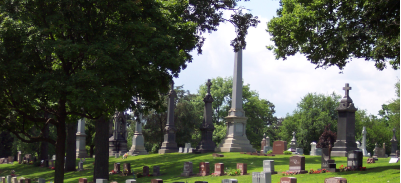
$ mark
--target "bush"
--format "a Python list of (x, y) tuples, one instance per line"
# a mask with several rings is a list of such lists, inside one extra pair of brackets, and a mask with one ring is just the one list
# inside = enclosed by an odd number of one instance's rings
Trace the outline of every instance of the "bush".
[(227, 171), (227, 175), (234, 176), (242, 174), (241, 173), (240, 169), (228, 169)]
[(317, 147), (320, 148), (329, 148), (329, 144), (331, 144), (331, 147), (333, 147), (335, 142), (336, 142), (336, 133), (330, 130), (330, 124), (328, 124), (325, 128), (324, 132), (322, 134), (319, 138), (319, 142), (317, 143)]
[(272, 154), (272, 152), (274, 151), (270, 150), (265, 153), (267, 154)]
[(284, 155), (292, 155), (292, 152), (290, 151), (284, 151)]

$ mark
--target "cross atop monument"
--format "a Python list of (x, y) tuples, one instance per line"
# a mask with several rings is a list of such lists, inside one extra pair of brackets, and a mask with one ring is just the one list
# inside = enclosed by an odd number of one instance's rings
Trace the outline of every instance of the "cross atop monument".
[(207, 90), (208, 95), (210, 95), (210, 89), (212, 84), (210, 79), (208, 79), (208, 82), (206, 84), (208, 88), (208, 92)]
[(343, 86), (343, 90), (345, 90), (345, 97), (349, 97), (349, 90), (353, 89), (351, 88), (353, 87), (349, 87), (349, 83), (347, 83), (346, 83), (344, 88)]

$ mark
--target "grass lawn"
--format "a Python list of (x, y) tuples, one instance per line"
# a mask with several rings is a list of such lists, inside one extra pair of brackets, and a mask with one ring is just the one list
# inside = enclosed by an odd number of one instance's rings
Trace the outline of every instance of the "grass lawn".
[[(160, 168), (161, 176), (153, 177), (146, 177), (138, 178), (136, 182), (145, 183), (149, 183), (152, 178), (161, 178), (164, 182), (185, 181), (192, 183), (196, 181), (206, 181), (210, 183), (221, 183), (222, 179), (232, 178), (236, 179), (241, 183), (252, 183), (252, 172), (261, 172), (263, 168), (262, 164), (263, 160), (274, 160), (275, 170), (279, 173), (272, 176), (272, 182), (277, 183), (283, 175), (280, 173), (289, 169), (289, 159), (290, 155), (264, 156), (254, 156), (237, 153), (222, 153), (225, 157), (212, 157), (212, 153), (200, 154), (188, 154), (172, 153), (163, 155), (155, 154), (136, 156), (131, 156), (127, 159), (110, 157), (109, 162), (109, 171), (113, 169), (113, 164), (118, 162), (121, 163), (121, 171), (123, 168), (123, 163), (131, 163), (131, 168), (135, 173), (142, 172), (142, 166), (149, 166), (151, 174), (152, 172), (152, 167), (158, 165)], [(296, 177), (298, 183), (323, 183), (325, 178), (332, 177), (342, 177), (347, 179), (349, 183), (400, 183), (400, 162), (393, 164), (388, 163), (391, 158), (380, 158), (376, 163), (370, 164), (365, 163), (368, 158), (364, 157), (362, 166), (366, 167), (366, 171), (329, 172), (331, 173), (293, 175), (292, 177)], [(214, 172), (214, 163), (224, 163), (225, 168), (236, 168), (236, 163), (247, 163), (248, 175), (240, 176), (223, 176), (219, 177), (205, 176), (182, 177), (180, 176), (183, 171), (183, 166), (186, 161), (193, 161), (193, 173), (199, 173), (199, 162), (210, 162), (210, 173)], [(0, 177), (10, 175), (11, 170), (15, 170), (18, 177), (32, 178), (34, 182), (39, 178), (44, 178), (48, 182), (54, 180), (54, 170), (47, 168), (35, 167), (32, 165), (19, 164), (15, 161), (14, 164), (0, 164)], [(88, 181), (92, 181), (94, 159), (88, 158), (84, 163), (84, 171), (65, 172), (65, 182), (72, 182), (77, 183), (79, 178), (88, 178)], [(306, 162), (305, 166), (306, 170), (314, 169), (315, 170), (321, 168), (321, 157), (305, 155)], [(125, 182), (126, 179), (132, 179), (132, 176), (125, 177), (118, 174), (110, 175), (110, 181)], [(346, 157), (333, 157), (337, 164), (337, 168), (342, 165), (347, 166)]]

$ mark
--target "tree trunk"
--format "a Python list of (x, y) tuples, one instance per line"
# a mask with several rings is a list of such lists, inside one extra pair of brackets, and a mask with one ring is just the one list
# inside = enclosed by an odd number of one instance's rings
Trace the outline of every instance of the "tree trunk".
[[(40, 150), (39, 161), (42, 160), (47, 160), (48, 158), (48, 142), (42, 141), (40, 146)], [(44, 137), (47, 138), (48, 138), (49, 132), (49, 126), (48, 124), (45, 128), (45, 130), (43, 134)]]
[(54, 183), (63, 183), (64, 179), (64, 162), (65, 150), (66, 132), (65, 115), (59, 115), (61, 116), (58, 120), (57, 131), (56, 150), (56, 157), (55, 172)]
[(93, 158), (94, 152), (94, 145), (90, 145), (90, 149), (89, 154), (90, 152), (90, 157)]
[(95, 128), (96, 129), (95, 142), (94, 142), (96, 147), (95, 152), (95, 161), (93, 178), (93, 182), (96, 182), (96, 179), (109, 179), (108, 169), (109, 165), (109, 145), (108, 141), (109, 137), (105, 134), (109, 134), (109, 127), (108, 120), (106, 120), (105, 116), (102, 116), (96, 121)]
[(67, 123), (67, 145), (66, 154), (65, 171), (75, 171), (76, 169), (76, 138), (77, 126), (77, 122)]

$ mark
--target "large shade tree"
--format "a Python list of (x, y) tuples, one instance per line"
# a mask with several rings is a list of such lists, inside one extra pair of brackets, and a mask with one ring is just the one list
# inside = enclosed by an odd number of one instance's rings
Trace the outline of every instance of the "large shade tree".
[[(131, 97), (139, 95), (147, 102), (146, 106), (150, 107), (159, 105), (161, 100), (158, 94), (167, 92), (169, 81), (181, 71), (192, 58), (188, 53), (197, 46), (200, 53), (203, 39), (198, 33), (215, 30), (220, 21), (230, 21), (236, 26), (237, 37), (232, 44), (237, 50), (240, 46), (245, 47), (244, 37), (249, 26), (256, 26), (258, 20), (249, 14), (242, 14), (240, 10), (228, 20), (222, 18), (222, 10), (235, 8), (235, 1), (211, 1), (193, 1), (189, 2), (176, 0), (166, 1), (153, 0), (119, 1), (70, 1), (62, 0), (50, 1), (46, 0), (28, 1), (11, 0), (0, 2), (0, 124), (0, 128), (8, 130), (24, 142), (32, 142), (45, 141), (56, 146), (56, 157), (63, 157), (65, 152), (66, 130), (67, 123), (75, 123), (78, 118), (96, 119), (96, 134), (108, 134), (108, 118), (116, 110), (123, 110), (129, 107), (134, 107)], [(106, 135), (97, 135), (95, 139), (96, 151), (94, 178), (108, 178), (108, 147)], [(64, 158), (56, 158), (55, 183), (63, 182), (64, 175), (63, 170)], [(56, 127), (57, 138), (46, 137), (46, 127), (50, 124)], [(34, 126), (42, 132), (37, 135), (32, 135), (27, 131)]]
[(374, 62), (377, 69), (382, 70), (389, 64), (394, 69), (399, 69), (400, 65), (400, 1), (392, 0), (340, 0), (336, 1), (330, 0), (280, 0), (280, 7), (277, 11), (277, 16), (269, 21), (267, 30), (272, 36), (272, 40), (275, 46), (268, 46), (269, 49), (273, 49), (277, 59), (281, 58), (285, 59), (289, 56), (299, 53), (304, 54), (310, 62), (319, 67), (337, 66), (341, 69), (354, 58), (362, 58)]

